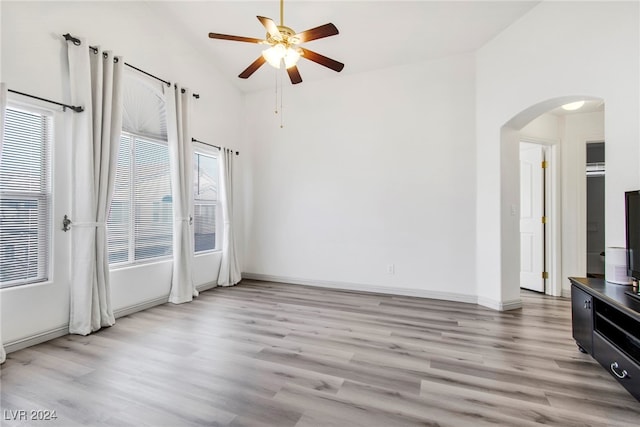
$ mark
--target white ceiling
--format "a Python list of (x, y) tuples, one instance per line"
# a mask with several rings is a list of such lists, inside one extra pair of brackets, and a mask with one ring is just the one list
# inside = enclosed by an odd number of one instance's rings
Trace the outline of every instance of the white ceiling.
[[(540, 1), (427, 1), (330, 1), (284, 0), (284, 24), (299, 32), (330, 22), (336, 25), (341, 34), (307, 43), (303, 46), (344, 63), (346, 68), (339, 74), (352, 74), (415, 62), (440, 58), (475, 51), (533, 8)], [(210, 57), (218, 69), (244, 93), (274, 87), (275, 70), (266, 63), (247, 80), (240, 79), (236, 76), (259, 56), (265, 46), (256, 44), (208, 39), (208, 33), (213, 32), (259, 38), (265, 38), (265, 30), (257, 19), (257, 15), (269, 17), (279, 24), (279, 0), (247, 1), (149, 1), (148, 5), (171, 21), (197, 50)], [(304, 82), (337, 77), (336, 72), (302, 58), (298, 66)]]

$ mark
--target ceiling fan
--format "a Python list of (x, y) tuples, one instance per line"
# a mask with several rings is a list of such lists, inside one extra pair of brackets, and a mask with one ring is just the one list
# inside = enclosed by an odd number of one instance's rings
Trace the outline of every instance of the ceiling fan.
[(338, 30), (332, 22), (298, 33), (283, 24), (283, 0), (280, 0), (280, 25), (276, 25), (272, 19), (260, 16), (256, 16), (267, 31), (266, 38), (262, 39), (214, 33), (209, 33), (209, 38), (270, 45), (270, 47), (264, 50), (260, 56), (237, 76), (244, 79), (249, 77), (266, 62), (279, 69), (283, 61), (292, 84), (303, 82), (296, 64), (298, 60), (302, 57), (338, 72), (344, 68), (344, 64), (335, 60), (299, 46), (299, 44), (339, 34)]

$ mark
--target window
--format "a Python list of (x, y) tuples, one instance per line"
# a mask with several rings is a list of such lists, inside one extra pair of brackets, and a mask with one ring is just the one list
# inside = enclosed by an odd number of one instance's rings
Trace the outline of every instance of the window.
[(51, 207), (50, 148), (52, 137), (52, 117), (39, 112), (7, 108), (6, 113), (5, 132), (0, 163), (0, 288), (49, 280), (49, 252), (51, 233)]
[(132, 263), (166, 257), (172, 255), (173, 219), (168, 147), (166, 142), (122, 131), (120, 148), (117, 163), (114, 194), (111, 204), (108, 222), (108, 248), (110, 264)]
[(194, 156), (193, 169), (194, 185), (193, 189), (194, 203), (194, 248), (196, 253), (208, 251), (216, 249), (216, 210), (218, 195), (218, 158), (211, 154), (201, 152), (196, 149)]

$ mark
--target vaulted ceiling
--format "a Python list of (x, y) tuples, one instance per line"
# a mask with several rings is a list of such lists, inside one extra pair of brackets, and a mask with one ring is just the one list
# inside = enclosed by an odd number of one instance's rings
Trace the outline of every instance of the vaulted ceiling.
[[(538, 1), (330, 1), (284, 0), (284, 24), (299, 32), (330, 22), (336, 25), (341, 34), (303, 44), (307, 48), (346, 64), (341, 74), (359, 73), (399, 65), (473, 52), (532, 9)], [(150, 6), (166, 17), (192, 44), (197, 51), (209, 56), (218, 69), (244, 93), (273, 87), (277, 74), (267, 63), (246, 81), (236, 76), (260, 55), (265, 46), (256, 44), (208, 39), (208, 33), (213, 32), (258, 38), (265, 38), (265, 30), (255, 16), (259, 15), (269, 17), (279, 24), (279, 0), (247, 1), (149, 1)], [(298, 66), (304, 82), (337, 77), (337, 73), (302, 58)]]

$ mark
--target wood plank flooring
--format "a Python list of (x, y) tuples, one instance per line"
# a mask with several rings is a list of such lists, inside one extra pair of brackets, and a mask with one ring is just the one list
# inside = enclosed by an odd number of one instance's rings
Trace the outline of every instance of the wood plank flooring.
[[(524, 309), (501, 313), (470, 304), (396, 296), (370, 294), (246, 280), (238, 286), (205, 291), (192, 303), (180, 305), (166, 304), (119, 319), (116, 325), (89, 336), (66, 336), (10, 354), (1, 369), (1, 426), (45, 425), (50, 426), (298, 426), (530, 426), (542, 424), (560, 426), (631, 426), (640, 424), (640, 405), (589, 356), (579, 352), (571, 335), (570, 300), (523, 292)], [(56, 411), (56, 421), (30, 420), (32, 410)], [(27, 420), (14, 419), (21, 409), (26, 411)]]

